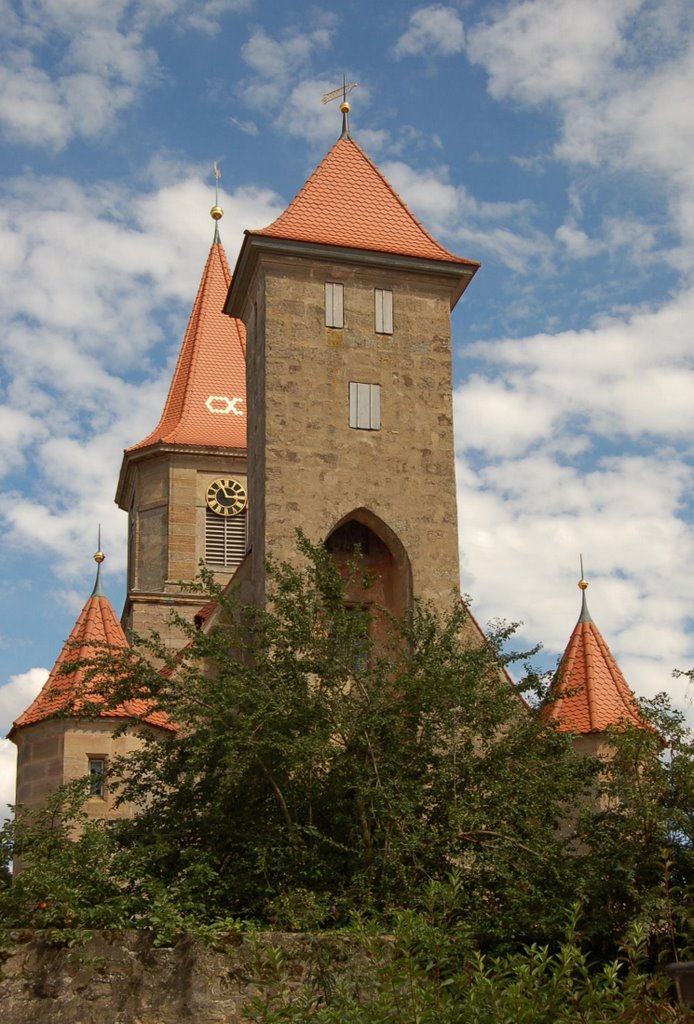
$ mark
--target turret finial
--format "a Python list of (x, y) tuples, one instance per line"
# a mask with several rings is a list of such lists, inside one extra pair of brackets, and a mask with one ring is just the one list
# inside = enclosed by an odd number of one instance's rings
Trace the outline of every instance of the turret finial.
[(215, 222), (215, 230), (213, 244), (220, 244), (220, 239), (218, 225), (219, 220), (223, 217), (224, 213), (223, 209), (219, 206), (218, 195), (219, 180), (221, 179), (221, 174), (216, 159), (213, 164), (213, 171), (215, 179), (215, 203), (210, 211), (210, 215)]
[(580, 558), (581, 577), (577, 585), (582, 592), (582, 606), (579, 621), (587, 622), (591, 622), (592, 619), (588, 610), (586, 598), (586, 591), (589, 585), (589, 584), (584, 575), (583, 558), (581, 553)]
[(105, 555), (101, 549), (101, 529), (99, 523), (98, 530), (97, 550), (93, 556), (94, 560), (97, 564), (96, 578), (93, 590), (91, 596), (96, 596), (101, 597), (105, 596), (102, 588), (101, 575), (101, 565), (105, 559)]
[(580, 563), (581, 577), (577, 585), (581, 590), (585, 592), (589, 585), (584, 576), (583, 558), (581, 553), (580, 558)]

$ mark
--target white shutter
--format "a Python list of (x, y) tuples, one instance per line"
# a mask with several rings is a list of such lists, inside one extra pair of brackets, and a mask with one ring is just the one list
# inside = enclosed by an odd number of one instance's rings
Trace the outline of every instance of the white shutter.
[(326, 282), (325, 287), (325, 322), (327, 327), (340, 328), (344, 328), (344, 286), (338, 283)]
[(380, 430), (380, 385), (354, 382), (349, 383), (349, 426), (357, 429)]
[(393, 294), (391, 290), (374, 289), (375, 311), (375, 332), (385, 334), (393, 334)]

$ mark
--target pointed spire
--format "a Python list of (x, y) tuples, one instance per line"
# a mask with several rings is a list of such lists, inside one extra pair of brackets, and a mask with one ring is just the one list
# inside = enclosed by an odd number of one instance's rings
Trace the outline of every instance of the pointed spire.
[(224, 212), (216, 203), (210, 212), (215, 224), (215, 233), (162, 414), (156, 427), (145, 439), (126, 451), (130, 452), (158, 444), (169, 444), (246, 449), (245, 329), (241, 321), (225, 316), (222, 311), (232, 276), (219, 238), (218, 223)]
[(587, 582), (584, 577), (581, 557), (581, 578), (578, 585), (582, 592), (581, 612), (561, 661), (551, 688), (549, 702), (541, 709), (541, 718), (558, 722), (560, 730), (581, 734), (601, 732), (624, 723), (646, 727), (634, 696), (609, 648), (589, 613), (586, 598)]
[[(92, 593), (86, 602), (41, 691), (29, 706), (15, 721), (9, 735), (10, 740), (16, 729), (36, 724), (58, 715), (70, 706), (77, 712), (85, 697), (92, 703), (99, 698), (99, 676), (90, 676), (89, 668), (77, 663), (94, 659), (103, 649), (111, 649), (116, 653), (129, 646), (120, 622), (111, 603), (102, 591), (100, 569), (105, 556), (100, 550), (94, 556), (97, 566), (97, 579)], [(142, 719), (149, 724), (171, 730), (175, 728), (166, 716), (159, 712), (147, 713), (148, 705), (144, 700), (136, 699), (98, 713), (98, 717)]]

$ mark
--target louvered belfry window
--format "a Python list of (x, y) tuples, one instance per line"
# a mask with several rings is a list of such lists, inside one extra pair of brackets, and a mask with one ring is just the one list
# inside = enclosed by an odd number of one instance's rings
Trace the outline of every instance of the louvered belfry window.
[(234, 516), (220, 516), (207, 507), (206, 512), (205, 559), (208, 566), (232, 569), (237, 567), (243, 559), (246, 553), (247, 533), (247, 509)]

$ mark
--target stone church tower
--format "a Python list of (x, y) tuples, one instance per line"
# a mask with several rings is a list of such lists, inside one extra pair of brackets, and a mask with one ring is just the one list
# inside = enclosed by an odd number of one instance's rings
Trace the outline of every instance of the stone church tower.
[(380, 578), (372, 599), (401, 614), (417, 596), (444, 608), (460, 592), (452, 408), (450, 313), (478, 268), (478, 263), (452, 255), (430, 236), (346, 130), (283, 214), (265, 230), (247, 232), (224, 309), (245, 323), (248, 345), (250, 554), (237, 578), (250, 601), (264, 602), (266, 554), (285, 561), (295, 556), (297, 527), (341, 557), (359, 545), (362, 555)]
[[(216, 225), (215, 233), (161, 418), (151, 434), (125, 451), (116, 496), (118, 506), (129, 514), (127, 595), (123, 616), (124, 629), (142, 634), (156, 630), (173, 650), (181, 646), (182, 634), (169, 622), (172, 610), (191, 621), (200, 604), (200, 596), (184, 592), (179, 583), (194, 580), (203, 561), (222, 585), (228, 581), (246, 552), (246, 423), (245, 334), (242, 324), (223, 315), (222, 306), (232, 278)], [(215, 206), (211, 214), (218, 220), (223, 212)]]

